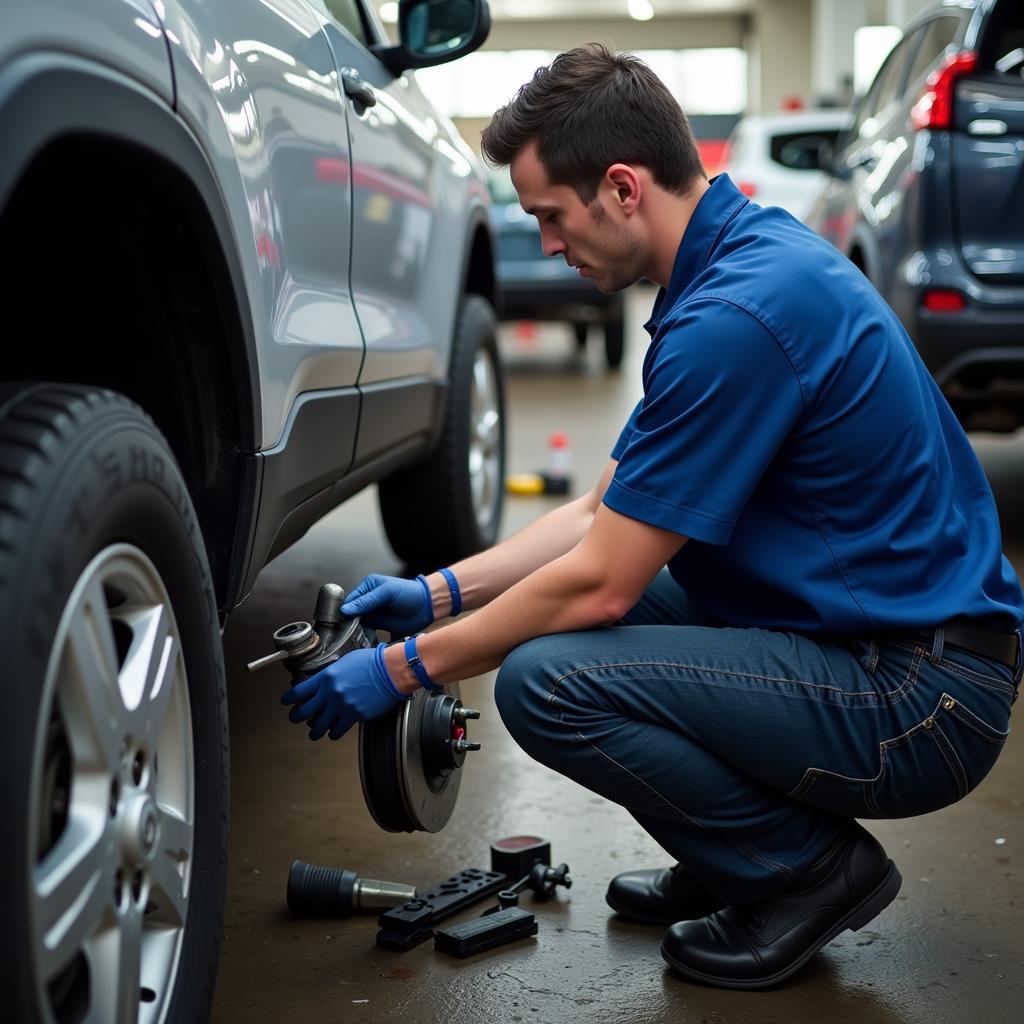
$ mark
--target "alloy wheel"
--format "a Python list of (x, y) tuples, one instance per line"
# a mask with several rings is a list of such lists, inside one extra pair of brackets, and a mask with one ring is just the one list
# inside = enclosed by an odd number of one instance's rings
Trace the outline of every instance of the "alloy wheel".
[(498, 383), (491, 354), (482, 347), (475, 355), (473, 367), (470, 412), (469, 472), (474, 514), (482, 531), (486, 532), (496, 514), (497, 502), (501, 485), (500, 474), (503, 424), (499, 405)]
[(138, 547), (118, 543), (98, 553), (83, 571), (62, 613), (48, 665), (32, 775), (30, 836), (35, 845), (29, 890), (33, 972), (40, 1001), (59, 1024), (81, 1021), (157, 1024), (166, 1018), (181, 951), (191, 888), (195, 788), (191, 708), (180, 638), (168, 594), (153, 563)]

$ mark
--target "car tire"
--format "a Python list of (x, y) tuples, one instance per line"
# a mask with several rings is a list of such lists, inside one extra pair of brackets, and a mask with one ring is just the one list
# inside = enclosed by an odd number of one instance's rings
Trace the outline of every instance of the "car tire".
[(491, 305), (480, 296), (468, 295), (462, 303), (454, 339), (443, 428), (439, 443), (428, 458), (389, 477), (379, 484), (379, 500), (384, 527), (391, 547), (409, 569), (426, 572), (466, 557), (497, 542), (504, 499), (505, 452), (505, 406), (503, 374), (497, 344), (497, 322)]
[(21, 1021), (198, 1021), (208, 1017), (219, 951), (226, 875), (228, 780), (226, 693), (217, 610), (205, 548), (186, 485), (165, 440), (142, 410), (118, 393), (82, 385), (0, 383), (0, 688), (6, 709), (0, 729), (6, 771), (0, 799), (3, 940), (0, 973), (5, 1019)]
[(624, 313), (620, 312), (616, 317), (606, 322), (604, 326), (604, 346), (606, 363), (609, 369), (615, 370), (620, 368), (624, 357), (625, 345), (625, 320)]

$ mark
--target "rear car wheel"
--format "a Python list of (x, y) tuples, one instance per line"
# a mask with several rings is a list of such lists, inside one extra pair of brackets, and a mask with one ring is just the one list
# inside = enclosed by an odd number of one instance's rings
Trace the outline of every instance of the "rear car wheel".
[(0, 975), (7, 1019), (52, 1022), (193, 1021), (207, 1017), (215, 977), (226, 875), (228, 784), (226, 696), (217, 613), (205, 550), (186, 486), (166, 442), (141, 410), (116, 393), (77, 385), (0, 384), (0, 689), (7, 710), (0, 724), (6, 783), (0, 791), (3, 944)]
[(490, 304), (480, 296), (468, 295), (463, 302), (454, 339), (443, 433), (437, 447), (427, 459), (387, 478), (379, 484), (380, 507), (387, 537), (395, 553), (412, 569), (431, 570), (458, 560), (492, 545), (497, 540), (504, 500), (505, 449), (505, 407), (503, 374), (498, 352), (496, 318)]

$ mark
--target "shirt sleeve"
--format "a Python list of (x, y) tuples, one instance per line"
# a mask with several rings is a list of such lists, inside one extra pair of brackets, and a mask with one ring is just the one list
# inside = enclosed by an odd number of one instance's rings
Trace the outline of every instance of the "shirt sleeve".
[(617, 461), (620, 459), (628, 444), (630, 438), (636, 426), (636, 421), (642, 407), (643, 401), (637, 403), (621, 432), (614, 446), (610, 457)]
[(772, 333), (756, 317), (726, 300), (703, 298), (689, 302), (666, 318), (653, 342), (644, 370), (644, 397), (617, 442), (618, 464), (603, 500), (614, 511), (690, 538), (714, 544), (727, 544), (738, 517), (804, 408), (800, 383), (787, 354)]

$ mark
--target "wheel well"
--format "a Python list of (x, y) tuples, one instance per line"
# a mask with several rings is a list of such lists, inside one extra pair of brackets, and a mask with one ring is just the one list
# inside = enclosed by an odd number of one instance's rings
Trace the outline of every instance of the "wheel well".
[(478, 294), (488, 300), (492, 307), (496, 305), (496, 293), (493, 248), (489, 234), (482, 224), (478, 224), (475, 231), (469, 255), (465, 288), (466, 293)]
[(9, 297), (3, 378), (73, 382), (109, 387), (130, 397), (148, 412), (166, 437), (182, 469), (201, 523), (221, 609), (225, 607), (242, 494), (243, 453), (251, 450), (252, 395), (248, 375), (238, 353), (245, 351), (231, 279), (212, 222), (198, 193), (183, 174), (155, 154), (112, 139), (82, 135), (54, 141), (31, 162), (0, 217), (0, 273)]

